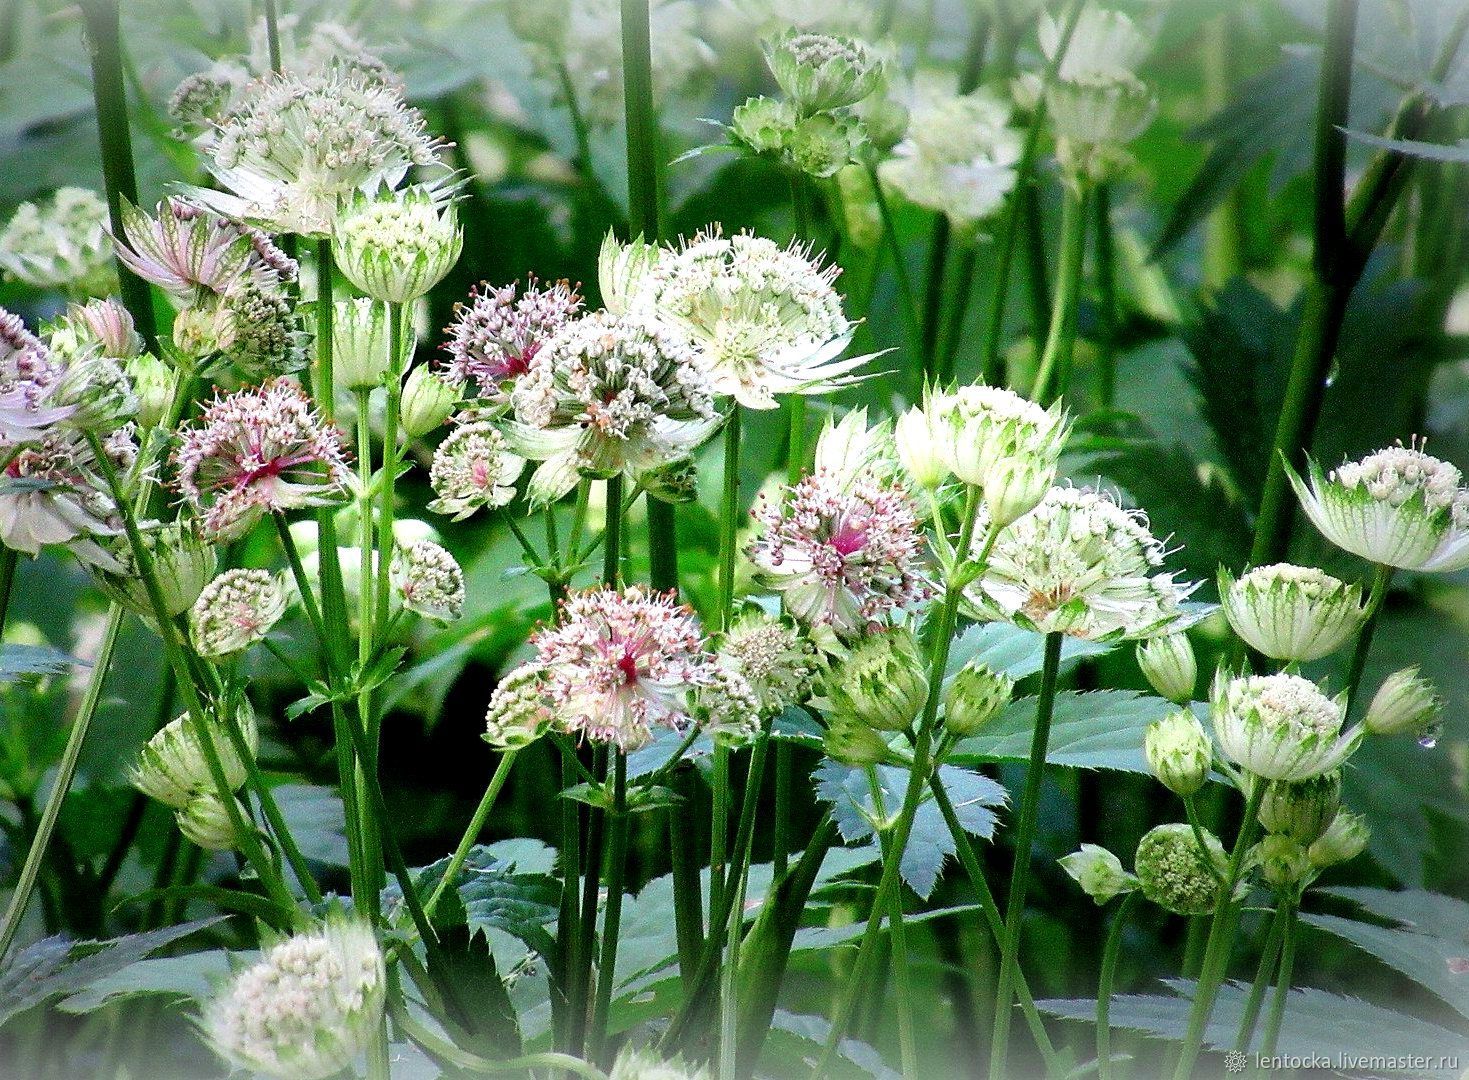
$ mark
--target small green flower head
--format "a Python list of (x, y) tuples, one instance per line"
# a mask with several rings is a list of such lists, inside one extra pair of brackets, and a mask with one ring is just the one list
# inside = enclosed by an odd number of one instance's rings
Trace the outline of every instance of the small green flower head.
[[(204, 748), (197, 738), (195, 724), (187, 714), (169, 723), (153, 736), (143, 748), (131, 776), (135, 787), (144, 794), (177, 810), (182, 810), (199, 791), (214, 791), (215, 787)], [(237, 790), (245, 781), (247, 773), (245, 762), (235, 753), (232, 743), (218, 719), (206, 714), (204, 724), (231, 790)], [(258, 733), (254, 713), (248, 702), (242, 699), (235, 718), (252, 755), (258, 746)]]
[(1362, 816), (1347, 810), (1341, 810), (1324, 833), (1309, 846), (1308, 854), (1313, 866), (1321, 869), (1356, 858), (1366, 849), (1370, 838), (1370, 830)]
[(333, 343), (334, 377), (340, 387), (353, 391), (371, 390), (380, 385), (388, 369), (390, 355), (389, 324), (386, 303), (369, 298), (355, 298), (334, 303)]
[(1214, 911), (1221, 887), (1219, 882), (1226, 868), (1225, 852), (1217, 838), (1207, 831), (1203, 834), (1207, 851), (1201, 851), (1190, 826), (1185, 823), (1170, 823), (1155, 827), (1140, 841), (1134, 861), (1141, 889), (1147, 898), (1172, 913), (1182, 915), (1201, 915)]
[(1079, 850), (1058, 860), (1061, 866), (1098, 905), (1103, 905), (1118, 895), (1134, 891), (1139, 887), (1138, 878), (1125, 870), (1117, 856), (1105, 848), (1091, 844), (1083, 844)]
[(830, 178), (847, 165), (858, 159), (865, 144), (865, 135), (860, 123), (849, 117), (820, 113), (798, 120), (786, 140), (785, 150), (788, 161), (798, 171), (818, 179)]
[(1413, 734), (1422, 740), (1435, 738), (1444, 704), (1431, 683), (1421, 677), (1415, 665), (1395, 672), (1386, 678), (1372, 700), (1364, 720), (1366, 730), (1379, 735)]
[(1139, 644), (1136, 651), (1137, 661), (1149, 683), (1160, 696), (1177, 704), (1184, 704), (1192, 699), (1197, 677), (1197, 663), (1194, 651), (1186, 633), (1180, 631), (1148, 639)]
[(213, 658), (233, 655), (264, 639), (284, 613), (287, 606), (287, 593), (279, 577), (263, 569), (237, 569), (227, 571), (209, 583), (200, 593), (189, 614), (190, 639), (200, 655)]
[(1341, 773), (1339, 769), (1302, 781), (1271, 781), (1266, 786), (1258, 813), (1259, 822), (1269, 833), (1289, 836), (1302, 845), (1309, 845), (1321, 836), (1339, 813), (1341, 792)]
[(485, 741), (500, 749), (518, 749), (537, 741), (549, 728), (554, 716), (545, 690), (544, 671), (534, 664), (525, 664), (505, 675), (492, 693), (487, 711)]
[(1310, 680), (1288, 674), (1230, 677), (1221, 669), (1211, 691), (1211, 708), (1216, 738), (1224, 756), (1249, 772), (1266, 779), (1300, 781), (1336, 769), (1356, 750), (1362, 738), (1361, 727), (1343, 735), (1344, 701), (1328, 697)]
[(1016, 681), (1008, 675), (995, 672), (985, 665), (976, 661), (970, 661), (954, 675), (946, 690), (943, 703), (945, 728), (958, 737), (967, 737), (977, 733), (999, 715), (1010, 701)]
[(950, 408), (948, 396), (930, 388), (926, 390), (922, 404), (910, 407), (894, 424), (894, 441), (897, 456), (905, 471), (919, 487), (930, 491), (937, 490), (949, 476)]
[(356, 193), (336, 222), (336, 251), (339, 268), (352, 284), (370, 297), (402, 305), (428, 293), (456, 263), (462, 250), (463, 235), (453, 201), (417, 186), (398, 193), (372, 198)]
[(761, 715), (777, 713), (789, 706), (803, 701), (810, 695), (815, 669), (813, 645), (801, 635), (794, 621), (787, 617), (776, 618), (752, 607), (737, 617), (719, 639), (716, 657), (718, 664), (738, 672), (746, 681), (758, 699)]
[(407, 438), (420, 438), (442, 425), (453, 411), (462, 395), (462, 384), (452, 383), (426, 365), (419, 365), (410, 372), (404, 384), (401, 402), (400, 423)]
[(1249, 645), (1272, 659), (1301, 662), (1318, 659), (1335, 652), (1355, 636), (1365, 617), (1360, 586), (1348, 584), (1316, 568), (1280, 564), (1255, 568), (1236, 580), (1226, 568), (1220, 571), (1219, 588), (1223, 610), (1235, 632)]
[(730, 133), (736, 142), (751, 152), (757, 154), (779, 154), (787, 148), (798, 120), (797, 112), (787, 101), (763, 96), (756, 96), (748, 99), (733, 110)]
[[(605, 309), (616, 315), (627, 315), (642, 311), (653, 299), (653, 274), (661, 255), (660, 246), (644, 241), (641, 236), (621, 244), (609, 228), (599, 251), (598, 264), (598, 282)], [(566, 295), (553, 289), (546, 296), (544, 303)], [(528, 306), (531, 299), (527, 296), (521, 303)]]
[[(239, 838), (227, 806), (214, 791), (206, 789), (195, 793), (182, 808), (176, 811), (176, 822), (185, 839), (208, 851), (230, 851), (239, 847)], [(246, 821), (250, 820), (248, 811), (241, 807), (242, 818)]]
[(925, 665), (912, 632), (904, 626), (884, 632), (871, 634), (861, 639), (846, 657), (833, 666), (824, 680), (824, 692), (835, 714), (859, 722), (879, 731), (892, 732), (906, 730), (924, 707), (929, 687)]
[(1201, 723), (1191, 710), (1185, 708), (1173, 712), (1152, 723), (1144, 734), (1144, 753), (1150, 769), (1156, 778), (1174, 793), (1186, 797), (1198, 791), (1206, 781), (1212, 762), (1212, 745)]
[(68, 426), (80, 431), (102, 436), (115, 432), (136, 416), (140, 403), (120, 360), (90, 352), (68, 364), (52, 390), (48, 404), (54, 407), (71, 409), (66, 421)]
[(1271, 834), (1262, 839), (1250, 854), (1252, 861), (1259, 867), (1265, 882), (1278, 891), (1294, 893), (1309, 880), (1313, 873), (1313, 866), (1306, 849), (1299, 841), (1285, 834)]
[(764, 47), (767, 62), (781, 89), (804, 117), (854, 105), (874, 92), (880, 84), (883, 71), (882, 60), (871, 47), (855, 39), (791, 29), (766, 41)]
[(841, 713), (832, 713), (827, 716), (827, 728), (824, 740), (824, 749), (827, 755), (837, 762), (854, 767), (890, 763), (894, 756), (886, 741), (876, 730), (857, 719)]
[[(150, 554), (167, 614), (172, 617), (188, 611), (214, 572), (216, 561), (215, 549), (204, 542), (197, 529), (185, 523), (172, 523), (144, 530), (141, 534), (144, 546)], [(121, 572), (97, 571), (96, 578), (98, 585), (109, 598), (141, 617), (153, 619), (155, 611), (143, 579), (137, 572), (130, 548), (125, 544), (120, 544), (113, 553), (122, 568)]]

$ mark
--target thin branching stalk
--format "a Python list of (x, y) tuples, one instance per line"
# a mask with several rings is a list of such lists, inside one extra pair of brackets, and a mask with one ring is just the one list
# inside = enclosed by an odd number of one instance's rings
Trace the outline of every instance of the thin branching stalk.
[(1104, 945), (1099, 980), (1096, 1021), (1096, 1040), (1098, 1080), (1110, 1080), (1112, 1074), (1111, 1065), (1111, 1053), (1110, 1006), (1114, 988), (1122, 936), (1130, 910), (1138, 894), (1134, 892), (1124, 896), (1115, 914)]
[(1366, 615), (1353, 650), (1344, 685), (1348, 713), (1356, 702), (1360, 685), (1386, 593), (1395, 569), (1385, 564), (1378, 564), (1374, 568), (1366, 606)]
[(1010, 1028), (1022, 924), (1029, 879), (1032, 850), (1037, 822), (1059, 671), (1063, 635), (1054, 632), (1046, 635), (1040, 687), (1026, 779), (1015, 820), (1014, 859), (1006, 908), (1005, 933), (1001, 945), (1001, 960), (996, 997), (989, 1075), (994, 1080), (1006, 1076)]
[(1268, 1059), (1275, 1054), (1291, 987), (1295, 952), (1297, 921), (1297, 908), (1295, 900), (1283, 900), (1281, 906), (1283, 922), (1281, 937), (1280, 958), (1274, 991), (1262, 1039), (1260, 1054), (1262, 1059)]
[(515, 749), (509, 749), (503, 753), (488, 785), (438, 884), (424, 905), (425, 915), (431, 919), (438, 904), (447, 890), (453, 887), (475, 842), (482, 831), (498, 796), (508, 778), (519, 751)]
[(1062, 213), (1059, 281), (1044, 348), (1030, 396), (1035, 401), (1047, 404), (1066, 393), (1070, 382), (1085, 249), (1089, 187), (1084, 178), (1078, 176), (1066, 184)]
[(1277, 906), (1264, 942), (1256, 972), (1246, 1002), (1235, 1044), (1235, 1051), (1242, 1053), (1247, 1052), (1253, 1040), (1259, 1016), (1280, 949), (1285, 920), (1285, 904)]

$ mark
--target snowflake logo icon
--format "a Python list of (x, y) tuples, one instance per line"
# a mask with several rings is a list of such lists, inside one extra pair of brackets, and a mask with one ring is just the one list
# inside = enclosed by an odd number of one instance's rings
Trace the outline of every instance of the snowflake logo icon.
[(1225, 1056), (1223, 1064), (1227, 1073), (1236, 1074), (1244, 1072), (1248, 1062), (1245, 1054), (1236, 1050), (1231, 1050)]

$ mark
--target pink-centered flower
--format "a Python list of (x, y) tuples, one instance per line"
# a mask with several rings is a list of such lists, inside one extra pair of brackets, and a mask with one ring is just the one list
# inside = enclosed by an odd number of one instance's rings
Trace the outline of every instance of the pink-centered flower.
[(532, 639), (545, 679), (546, 693), (559, 724), (565, 731), (632, 751), (650, 740), (655, 727), (683, 728), (692, 722), (690, 692), (708, 681), (712, 663), (690, 610), (667, 595), (654, 594), (635, 586), (624, 590), (594, 589), (573, 596), (564, 604), (562, 625), (541, 630)]
[(264, 514), (329, 504), (341, 498), (350, 480), (342, 433), (318, 415), (302, 390), (290, 381), (280, 379), (215, 400), (186, 432), (176, 456), (178, 488), (201, 515), (205, 533), (221, 541), (238, 537), (254, 525)]
[(451, 357), (448, 368), (455, 382), (475, 381), (482, 397), (502, 403), (509, 385), (528, 371), (538, 351), (563, 326), (580, 312), (584, 302), (577, 288), (563, 281), (541, 287), (532, 275), (523, 290), (515, 284), (471, 290), (469, 304), (455, 304), (455, 321), (446, 329), (450, 339), (442, 346)]
[(12, 455), (0, 471), (0, 545), (35, 557), (46, 546), (66, 544), (83, 563), (116, 573), (125, 569), (99, 540), (107, 540), (119, 533), (114, 504), (95, 468), (95, 461), (89, 448), (71, 433), (55, 429)]
[(753, 513), (762, 533), (748, 551), (764, 584), (782, 593), (786, 608), (798, 621), (813, 627), (828, 627), (840, 637), (855, 637), (895, 612), (928, 597), (930, 591), (922, 571), (922, 538), (912, 500), (901, 487), (863, 476), (845, 483), (831, 471), (819, 470), (793, 487), (779, 504), (763, 500)]

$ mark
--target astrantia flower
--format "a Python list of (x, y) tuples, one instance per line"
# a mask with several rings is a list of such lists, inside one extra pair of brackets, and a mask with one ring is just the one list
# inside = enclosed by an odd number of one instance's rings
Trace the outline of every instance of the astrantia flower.
[(1336, 816), (1340, 807), (1342, 783), (1341, 770), (1334, 770), (1303, 781), (1271, 781), (1266, 785), (1257, 815), (1260, 823), (1269, 833), (1282, 833), (1290, 836), (1302, 845), (1308, 845), (1321, 836)]
[(373, 299), (402, 304), (424, 295), (443, 278), (459, 257), (464, 237), (451, 199), (442, 205), (432, 193), (420, 188), (411, 188), (403, 192), (380, 194), (373, 198), (356, 193), (336, 222), (336, 255), (338, 268), (349, 281)]
[(455, 304), (455, 321), (446, 329), (450, 339), (443, 346), (451, 358), (447, 367), (452, 378), (460, 382), (474, 381), (482, 398), (502, 404), (515, 381), (526, 373), (539, 350), (581, 310), (583, 302), (578, 290), (564, 281), (542, 286), (532, 277), (522, 290), (515, 284), (495, 288), (486, 284), (471, 292), (468, 304)]
[(886, 631), (867, 635), (854, 644), (850, 651), (831, 667), (823, 680), (822, 693), (830, 704), (829, 712), (858, 721), (877, 730), (893, 732), (906, 730), (922, 709), (927, 699), (929, 688), (927, 666), (912, 632), (907, 627), (896, 627)]
[(619, 1053), (608, 1075), (608, 1080), (709, 1080), (710, 1076), (707, 1067), (687, 1065), (680, 1058), (664, 1061), (648, 1050), (629, 1045)]
[[(216, 563), (216, 552), (203, 539), (192, 525), (183, 521), (142, 530), (141, 539), (149, 553), (168, 617), (177, 616), (190, 609), (213, 574)], [(123, 568), (121, 572), (98, 571), (95, 576), (99, 586), (113, 601), (146, 618), (153, 619), (156, 614), (147, 588), (139, 573), (129, 544), (119, 537), (112, 542), (114, 555)]]
[(573, 486), (577, 475), (606, 478), (623, 473), (634, 475), (685, 458), (711, 434), (718, 422), (703, 368), (683, 337), (663, 324), (633, 316), (620, 317), (599, 311), (567, 325), (537, 354), (527, 373), (517, 381), (511, 397), (517, 422), (506, 430), (512, 445), (527, 456), (544, 461), (530, 482), (533, 496), (543, 501), (557, 498)]
[[(175, 813), (176, 822), (184, 839), (207, 851), (233, 851), (240, 844), (240, 837), (235, 827), (234, 820), (226, 803), (212, 790), (200, 790), (193, 795), (186, 804)], [(243, 820), (249, 822), (248, 810), (236, 799), (235, 801)]]
[(1353, 859), (1366, 848), (1370, 838), (1370, 830), (1363, 816), (1347, 810), (1340, 810), (1321, 837), (1311, 843), (1308, 849), (1308, 855), (1314, 867), (1323, 868)]
[(1208, 914), (1214, 910), (1221, 887), (1220, 880), (1225, 872), (1226, 858), (1222, 845), (1214, 835), (1206, 830), (1202, 831), (1205, 847), (1201, 849), (1193, 830), (1188, 823), (1167, 823), (1153, 828), (1142, 839), (1133, 858), (1139, 886), (1148, 899), (1174, 914), (1192, 916)]
[(268, 571), (257, 569), (232, 569), (217, 577), (204, 588), (193, 605), (189, 615), (190, 637), (197, 652), (206, 657), (219, 657), (239, 652), (264, 638), (283, 615), (287, 606), (286, 593), (279, 579)]
[[(131, 775), (132, 784), (143, 794), (175, 809), (182, 809), (198, 791), (215, 791), (216, 787), (205, 750), (192, 717), (186, 714), (178, 717), (154, 734), (143, 747)], [(206, 713), (203, 727), (218, 757), (230, 791), (238, 790), (245, 782), (248, 769), (236, 752), (233, 742), (218, 718)], [(248, 701), (242, 698), (234, 717), (248, 750), (254, 754), (258, 745), (257, 720)]]
[(1196, 655), (1186, 633), (1176, 632), (1146, 639), (1137, 645), (1136, 656), (1139, 666), (1149, 683), (1158, 694), (1170, 701), (1181, 704), (1192, 700), (1198, 672)]
[(286, 295), (275, 288), (247, 278), (222, 297), (216, 309), (217, 336), (212, 343), (213, 347), (241, 378), (254, 381), (291, 372), (304, 365), (306, 337), (301, 327), (299, 312)]
[(1375, 563), (1424, 572), (1451, 572), (1469, 566), (1469, 493), (1461, 488), (1462, 477), (1458, 468), (1415, 447), (1396, 444), (1324, 475), (1314, 462), (1309, 465), (1309, 486), (1291, 471), (1287, 474), (1308, 518), (1327, 539), (1343, 549)]
[(338, 385), (353, 391), (371, 390), (381, 384), (389, 363), (389, 319), (386, 303), (370, 298), (354, 298), (333, 303), (333, 376)]
[(689, 693), (707, 680), (708, 658), (691, 611), (666, 595), (651, 594), (636, 586), (622, 591), (607, 589), (592, 590), (571, 597), (564, 605), (562, 624), (539, 631), (531, 640), (545, 674), (547, 696), (562, 730), (629, 751), (651, 740), (654, 727), (682, 729), (691, 722)]
[(77, 357), (88, 351), (95, 351), (106, 357), (126, 360), (137, 356), (142, 352), (143, 342), (126, 307), (114, 297), (69, 305), (66, 314), (47, 327), (47, 342), (53, 353), (66, 358)]
[(827, 471), (845, 485), (864, 478), (888, 482), (900, 477), (894, 441), (889, 424), (885, 420), (869, 427), (867, 421), (867, 408), (861, 407), (847, 412), (838, 422), (829, 416), (817, 441), (813, 456), (812, 472)]
[(1010, 126), (1011, 110), (1009, 104), (982, 92), (936, 100), (913, 110), (907, 137), (893, 148), (893, 156), (879, 164), (879, 177), (916, 205), (947, 215), (963, 228), (993, 214), (1013, 188), (1023, 140), (1019, 132)]
[(727, 239), (716, 234), (700, 234), (693, 241), (661, 258), (653, 274), (657, 313), (679, 325), (705, 356), (714, 393), (731, 395), (744, 406), (760, 409), (776, 408), (778, 394), (823, 394), (851, 381), (849, 373), (871, 358), (837, 359), (850, 341), (855, 325), (844, 317), (840, 297), (833, 286), (838, 270), (822, 266), (797, 244), (784, 249), (767, 239), (744, 233)]
[(176, 458), (179, 490), (201, 515), (206, 534), (220, 540), (235, 539), (253, 526), (263, 514), (332, 504), (344, 495), (350, 478), (341, 432), (317, 415), (305, 394), (296, 385), (281, 378), (258, 388), (246, 389), (210, 403), (195, 423), (184, 430)]
[(47, 545), (67, 545), (84, 563), (114, 572), (122, 573), (126, 568), (99, 540), (108, 541), (122, 532), (115, 506), (103, 480), (97, 474), (95, 460), (89, 448), (70, 432), (54, 431), (14, 454), (0, 472), (0, 543), (16, 551), (35, 556)]
[(913, 503), (901, 487), (866, 479), (844, 486), (837, 477), (823, 471), (806, 477), (779, 502), (763, 501), (753, 513), (761, 533), (748, 552), (761, 582), (781, 593), (787, 611), (804, 626), (829, 627), (840, 638), (856, 638), (894, 613), (926, 598), (930, 591), (923, 575), (921, 536)]
[(62, 187), (48, 201), (22, 203), (0, 235), (0, 268), (16, 279), (37, 288), (64, 288), (88, 295), (102, 295), (116, 287), (106, 230), (107, 204), (94, 192), (83, 188)]
[(462, 520), (481, 508), (505, 506), (515, 495), (514, 483), (525, 465), (524, 459), (511, 452), (503, 435), (488, 422), (475, 422), (458, 427), (435, 450), (430, 469), (430, 483), (438, 498), (429, 504), (429, 509), (452, 516), (454, 520)]
[(1080, 849), (1058, 860), (1059, 865), (1073, 878), (1086, 894), (1098, 904), (1104, 904), (1116, 896), (1136, 890), (1139, 884), (1137, 878), (1125, 870), (1117, 856), (1107, 849), (1095, 844), (1082, 844)]
[(458, 381), (451, 381), (427, 365), (420, 365), (412, 369), (404, 382), (402, 393), (400, 423), (405, 436), (411, 439), (419, 438), (443, 424), (453, 411), (461, 396), (463, 387)]
[(50, 394), (49, 401), (53, 405), (71, 410), (64, 423), (80, 432), (105, 436), (119, 429), (134, 417), (138, 408), (138, 400), (119, 360), (88, 351), (65, 365)]
[(744, 676), (730, 667), (714, 664), (706, 668), (703, 680), (691, 696), (691, 712), (702, 731), (716, 739), (735, 744), (743, 744), (759, 733), (762, 710), (760, 699)]
[(1007, 674), (995, 671), (975, 658), (967, 663), (947, 681), (943, 698), (943, 723), (946, 730), (957, 737), (967, 737), (975, 734), (999, 715), (1010, 702), (1016, 681)]
[(395, 551), (390, 567), (390, 577), (404, 608), (424, 617), (443, 622), (456, 620), (462, 612), (465, 596), (464, 574), (456, 560), (444, 547), (430, 540), (423, 540)]
[(340, 204), (354, 192), (372, 193), (399, 185), (412, 167), (436, 164), (436, 143), (425, 133), (423, 116), (404, 102), (400, 92), (357, 73), (330, 70), (318, 73), (269, 75), (255, 82), (218, 126), (207, 147), (209, 169), (225, 191), (190, 189), (190, 198), (227, 216), (245, 220), (272, 231), (320, 235), (330, 234)]
[(516, 749), (537, 741), (549, 728), (555, 716), (548, 697), (544, 670), (538, 664), (526, 664), (508, 673), (500, 680), (492, 694), (487, 708), (485, 741), (501, 749)]
[(1144, 756), (1150, 771), (1165, 786), (1180, 796), (1189, 796), (1201, 789), (1208, 777), (1213, 758), (1212, 746), (1202, 724), (1191, 710), (1183, 707), (1153, 722), (1146, 730), (1144, 736)]
[(1247, 643), (1264, 655), (1279, 660), (1303, 662), (1321, 658), (1335, 652), (1356, 634), (1365, 619), (1361, 587), (1345, 583), (1316, 568), (1282, 564), (1254, 568), (1237, 580), (1222, 567), (1219, 582), (1220, 602), (1233, 630)]
[(756, 696), (762, 713), (774, 713), (805, 699), (809, 692), (814, 671), (814, 650), (790, 620), (773, 617), (753, 609), (738, 616), (720, 637), (716, 657), (717, 663), (742, 675)]
[(221, 1057), (239, 1069), (295, 1080), (320, 1080), (349, 1066), (378, 1028), (386, 995), (385, 961), (371, 928), (358, 918), (333, 913), (319, 929), (295, 935), (269, 949), (259, 961), (237, 974), (224, 991), (204, 1008), (201, 1025), (207, 1041)]
[(222, 296), (247, 278), (263, 286), (276, 286), (295, 279), (298, 265), (281, 251), (265, 234), (177, 199), (166, 199), (158, 204), (152, 216), (124, 200), (122, 211), (124, 237), (116, 238), (117, 257), (134, 273), (182, 300), (194, 300), (200, 290)]
[(73, 409), (56, 404), (51, 398), (63, 369), (43, 342), (27, 330), (19, 317), (0, 307), (0, 445), (34, 439), (48, 426), (69, 416)]
[(1211, 709), (1216, 740), (1224, 756), (1254, 775), (1273, 780), (1302, 781), (1338, 767), (1361, 744), (1361, 727), (1342, 735), (1345, 713), (1343, 700), (1327, 697), (1314, 683), (1301, 677), (1288, 674), (1230, 677), (1221, 670), (1215, 679), (1211, 695)]
[(1045, 409), (1004, 388), (972, 384), (942, 397), (936, 407), (949, 418), (948, 441), (945, 450), (949, 467), (958, 480), (980, 486), (992, 522), (1007, 525), (1036, 505), (1050, 486), (1058, 459), (1070, 432), (1070, 420), (1060, 405)]
[(763, 43), (767, 62), (781, 89), (804, 115), (852, 106), (875, 91), (882, 78), (881, 58), (866, 44), (855, 39), (824, 34), (791, 30), (775, 36)]
[(1438, 728), (1444, 704), (1431, 683), (1421, 677), (1416, 665), (1394, 672), (1385, 679), (1371, 701), (1364, 719), (1364, 725), (1369, 732), (1381, 735), (1413, 734), (1425, 740), (1433, 738)]
[(1052, 488), (1036, 508), (1001, 531), (982, 574), (964, 593), (978, 619), (1009, 621), (1040, 633), (1058, 632), (1085, 639), (1107, 640), (1144, 638), (1184, 627), (1189, 620), (1181, 605), (1198, 585), (1177, 583), (1171, 573), (1160, 572), (1167, 550), (1149, 531), (1143, 513), (1123, 509), (1103, 493), (1065, 487)]

